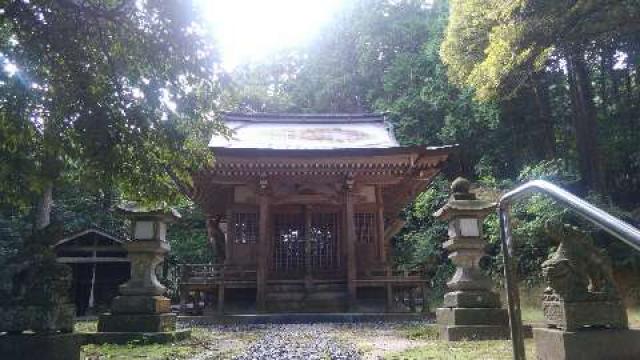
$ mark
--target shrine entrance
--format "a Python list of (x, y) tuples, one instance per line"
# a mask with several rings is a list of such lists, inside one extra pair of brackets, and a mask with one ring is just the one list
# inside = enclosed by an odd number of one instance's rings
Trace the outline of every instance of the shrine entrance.
[(279, 279), (334, 279), (345, 276), (340, 268), (339, 253), (339, 227), (339, 212), (335, 209), (306, 206), (296, 206), (288, 208), (278, 209), (273, 215), (273, 256), (272, 261), (273, 277)]

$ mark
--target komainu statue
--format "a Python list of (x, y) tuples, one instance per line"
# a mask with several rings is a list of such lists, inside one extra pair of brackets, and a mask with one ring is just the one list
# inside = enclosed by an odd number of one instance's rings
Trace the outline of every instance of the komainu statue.
[(542, 265), (543, 275), (547, 284), (543, 297), (543, 308), (546, 321), (549, 327), (558, 328), (569, 331), (578, 330), (587, 327), (628, 328), (626, 311), (614, 282), (609, 259), (601, 250), (594, 246), (591, 237), (586, 233), (571, 225), (547, 223), (546, 229), (553, 240), (558, 243), (557, 250)]
[(75, 309), (68, 296), (71, 280), (71, 270), (65, 265), (58, 263), (50, 245), (50, 239), (55, 237), (52, 230), (56, 227), (52, 225), (46, 228), (36, 232), (31, 236), (12, 245), (16, 251), (1, 262), (0, 271), (0, 332), (7, 332), (11, 334), (19, 334), (26, 331), (31, 331), (43, 334), (61, 332), (65, 333), (72, 332), (73, 328)]

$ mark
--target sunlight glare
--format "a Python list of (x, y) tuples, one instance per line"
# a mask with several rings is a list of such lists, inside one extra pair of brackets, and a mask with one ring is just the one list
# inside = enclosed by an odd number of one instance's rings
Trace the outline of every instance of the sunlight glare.
[(19, 69), (16, 64), (12, 63), (13, 62), (6, 61), (3, 68), (5, 72), (10, 77), (14, 76), (19, 70)]
[(309, 39), (319, 31), (322, 25), (328, 22), (342, 4), (344, 0), (198, 0), (206, 19), (210, 22), (219, 45), (222, 59), (223, 67), (229, 70), (240, 64), (259, 60), (275, 51), (300, 44)]

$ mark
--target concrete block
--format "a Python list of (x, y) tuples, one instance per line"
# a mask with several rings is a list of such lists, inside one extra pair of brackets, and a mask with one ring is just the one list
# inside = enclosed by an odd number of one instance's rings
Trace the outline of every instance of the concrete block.
[(533, 333), (536, 349), (537, 359), (542, 360), (629, 360), (640, 359), (640, 329), (588, 329), (572, 332), (546, 328), (534, 328)]
[(496, 308), (493, 309), (489, 308), (440, 308), (436, 310), (437, 323), (441, 325), (489, 325), (508, 326), (508, 313), (506, 309)]

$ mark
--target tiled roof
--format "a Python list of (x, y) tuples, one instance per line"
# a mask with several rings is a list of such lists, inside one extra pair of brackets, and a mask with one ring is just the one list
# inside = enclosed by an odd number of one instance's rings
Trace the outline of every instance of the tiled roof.
[(218, 134), (212, 137), (209, 146), (216, 148), (272, 149), (317, 150), (371, 148), (391, 148), (399, 146), (388, 123), (382, 114), (303, 114), (257, 113), (251, 114), (237, 113), (225, 113), (224, 118), (225, 125), (233, 131), (230, 139)]

